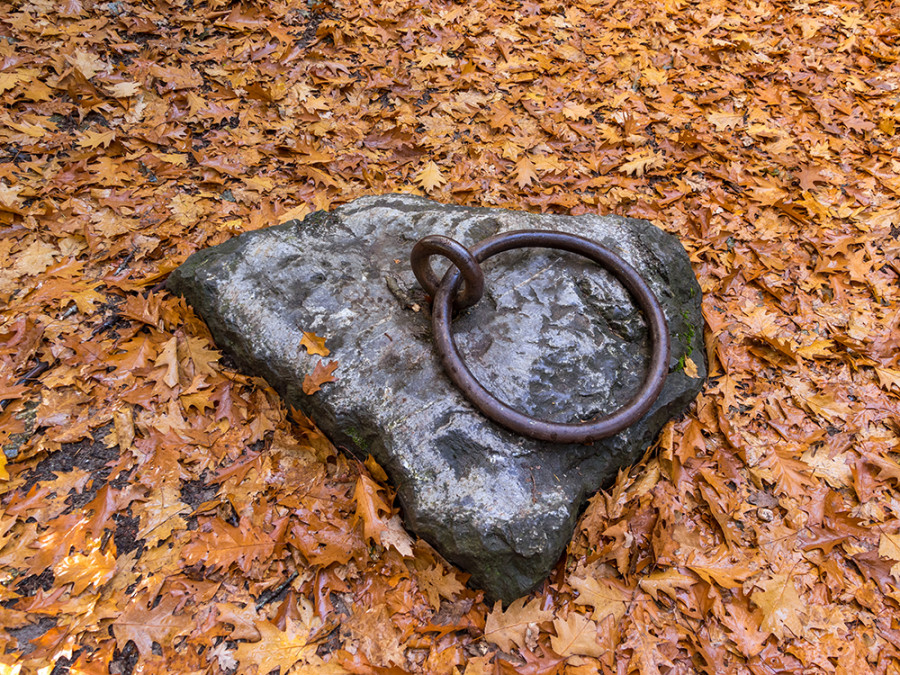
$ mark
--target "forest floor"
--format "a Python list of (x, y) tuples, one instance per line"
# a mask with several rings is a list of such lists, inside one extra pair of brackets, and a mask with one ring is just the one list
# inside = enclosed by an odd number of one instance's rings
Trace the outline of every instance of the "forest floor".
[[(882, 0), (578, 0), (530, 0), (302, 2), (11, 0), (0, 11), (0, 502), (0, 673), (432, 673), (437, 674), (900, 673), (900, 354), (900, 5)], [(612, 213), (649, 219), (684, 242), (702, 288), (710, 378), (688, 415), (670, 423), (640, 465), (590, 501), (565, 557), (542, 588), (507, 608), (490, 605), (424, 542), (380, 535), (397, 511), (380, 467), (345, 457), (261, 381), (238, 372), (214, 347), (204, 324), (160, 283), (191, 251), (372, 193), (423, 193), (438, 201), (562, 213)]]

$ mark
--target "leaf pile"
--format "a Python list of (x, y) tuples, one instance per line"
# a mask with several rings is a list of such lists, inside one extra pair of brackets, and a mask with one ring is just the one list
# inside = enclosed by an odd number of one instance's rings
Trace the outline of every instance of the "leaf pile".
[[(298, 2), (32, 0), (6, 3), (0, 22), (0, 421), (2, 504), (0, 519), (0, 671), (16, 673), (251, 672), (480, 674), (896, 672), (900, 666), (900, 207), (898, 17), (897, 3), (856, 1), (523, 0)], [(192, 250), (370, 193), (418, 192), (446, 202), (572, 213), (600, 212), (647, 218), (681, 237), (703, 288), (710, 379), (689, 416), (668, 426), (644, 463), (591, 501), (565, 559), (541, 590), (506, 607), (491, 607), (426, 545), (405, 535), (380, 467), (349, 460), (259, 380), (240, 375), (213, 347), (206, 327), (160, 283)], [(327, 387), (337, 362), (323, 362), (306, 388)], [(327, 357), (327, 346), (310, 333), (302, 347)]]

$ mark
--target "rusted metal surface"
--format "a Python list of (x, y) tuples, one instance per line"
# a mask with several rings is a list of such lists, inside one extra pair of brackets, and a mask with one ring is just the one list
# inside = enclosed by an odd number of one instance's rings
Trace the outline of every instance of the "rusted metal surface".
[(451, 238), (439, 235), (430, 235), (419, 240), (412, 250), (410, 258), (412, 268), (418, 281), (430, 296), (435, 298), (440, 282), (430, 264), (430, 257), (437, 254), (444, 256), (461, 271), (464, 284), (462, 292), (454, 297), (454, 309), (459, 311), (477, 303), (483, 295), (484, 279), (480, 264), (464, 246)]
[[(470, 249), (447, 237), (432, 235), (423, 238), (413, 247), (411, 265), (418, 281), (433, 298), (432, 319), (435, 344), (444, 368), (451, 380), (484, 415), (508, 429), (524, 436), (557, 443), (587, 443), (614, 435), (636, 422), (650, 409), (662, 389), (668, 369), (669, 353), (669, 333), (666, 318), (655, 295), (637, 271), (617, 255), (599, 244), (583, 237), (558, 231), (536, 230), (520, 230), (497, 234), (480, 242)], [(586, 257), (610, 272), (629, 292), (647, 320), (651, 343), (651, 356), (647, 374), (638, 392), (622, 407), (610, 414), (582, 423), (560, 423), (541, 420), (517, 411), (496, 398), (479, 383), (462, 359), (451, 331), (452, 309), (460, 310), (475, 304), (483, 294), (484, 278), (480, 263), (497, 254), (514, 249), (534, 247), (560, 249)], [(432, 255), (444, 255), (452, 264), (440, 282), (429, 263)], [(464, 281), (464, 291), (459, 293)]]

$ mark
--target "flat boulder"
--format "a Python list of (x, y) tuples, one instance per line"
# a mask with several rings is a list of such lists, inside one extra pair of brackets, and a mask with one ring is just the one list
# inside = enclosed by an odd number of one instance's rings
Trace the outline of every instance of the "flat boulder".
[[(303, 411), (337, 444), (362, 457), (372, 453), (395, 486), (406, 526), (471, 576), (471, 584), (485, 590), (488, 599), (514, 600), (543, 581), (564, 552), (587, 497), (613, 482), (618, 471), (639, 460), (667, 420), (682, 413), (698, 393), (706, 373), (702, 335), (701, 294), (687, 255), (677, 238), (644, 221), (613, 216), (567, 216), (445, 205), (408, 194), (364, 197), (329, 212), (315, 212), (303, 220), (251, 232), (195, 254), (171, 274), (167, 287), (185, 297), (209, 326), (217, 345), (247, 372), (264, 377), (290, 405)], [(672, 335), (669, 373), (659, 398), (642, 419), (617, 435), (589, 444), (555, 444), (517, 436), (484, 417), (447, 378), (433, 347), (428, 301), (409, 267), (409, 252), (419, 238), (440, 233), (470, 246), (495, 233), (521, 229), (561, 230), (590, 238), (619, 254), (644, 277), (662, 305)], [(455, 318), (452, 326), (461, 353), (475, 376), (498, 398), (528, 415), (559, 422), (584, 420), (619, 409), (639, 388), (647, 368), (650, 348), (646, 323), (625, 289), (606, 271), (578, 255), (543, 249), (525, 249), (499, 254), (484, 263), (485, 291), (481, 301)], [(337, 361), (333, 382), (324, 382), (316, 393), (304, 394), (304, 380), (331, 361)], [(305, 331), (325, 339), (330, 356), (311, 355), (300, 343)], [(441, 275), (446, 261), (431, 259)]]

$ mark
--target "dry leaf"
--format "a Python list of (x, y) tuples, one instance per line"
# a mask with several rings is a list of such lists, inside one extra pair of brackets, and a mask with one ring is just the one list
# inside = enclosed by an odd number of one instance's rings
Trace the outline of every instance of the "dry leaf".
[(307, 332), (303, 332), (303, 336), (300, 342), (300, 346), (306, 348), (307, 353), (322, 356), (327, 356), (330, 354), (330, 350), (325, 346), (325, 338), (317, 336), (313, 333)]
[(420, 184), (427, 192), (431, 192), (438, 187), (446, 183), (446, 179), (442, 174), (437, 164), (433, 161), (429, 161), (416, 177), (416, 182)]
[(571, 612), (565, 620), (557, 618), (553, 622), (556, 635), (550, 638), (551, 646), (556, 653), (564, 657), (578, 656), (601, 657), (607, 650), (598, 642), (597, 623), (575, 612)]
[(320, 390), (323, 384), (337, 381), (337, 378), (332, 375), (339, 365), (337, 360), (333, 360), (327, 363), (321, 361), (317, 362), (311, 375), (307, 375), (304, 380), (302, 387), (303, 392), (308, 395), (313, 394)]
[(503, 611), (501, 602), (497, 601), (492, 610), (487, 616), (484, 632), (484, 639), (495, 644), (502, 650), (509, 653), (513, 651), (514, 646), (525, 647), (525, 635), (531, 626), (533, 631), (540, 622), (552, 620), (553, 616), (552, 611), (542, 610), (540, 599), (536, 598), (526, 604), (525, 598), (520, 598), (510, 604), (507, 610)]

